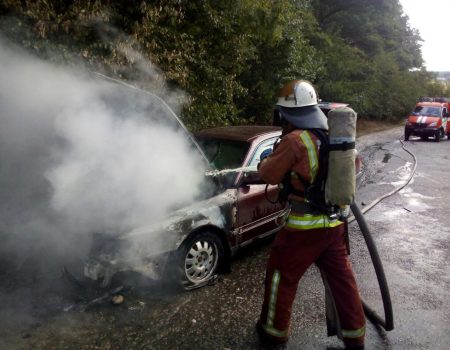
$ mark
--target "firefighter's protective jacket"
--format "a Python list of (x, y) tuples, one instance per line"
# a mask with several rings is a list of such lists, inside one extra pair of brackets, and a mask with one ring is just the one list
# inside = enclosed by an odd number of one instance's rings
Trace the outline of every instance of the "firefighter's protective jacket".
[[(316, 135), (306, 130), (301, 130), (297, 129), (282, 137), (281, 141), (272, 153), (265, 159), (261, 163), (258, 170), (261, 177), (265, 182), (273, 185), (281, 183), (285, 175), (290, 172), (291, 184), (296, 191), (304, 192), (304, 182), (311, 184), (317, 176), (319, 169), (319, 159), (320, 141)], [(334, 227), (343, 223), (340, 221), (330, 219), (328, 215), (324, 214), (314, 214), (303, 211), (296, 211), (295, 206), (293, 206), (286, 225), (287, 228), (305, 230), (315, 228)], [(298, 195), (292, 194), (288, 197), (293, 202), (305, 202), (305, 198)]]

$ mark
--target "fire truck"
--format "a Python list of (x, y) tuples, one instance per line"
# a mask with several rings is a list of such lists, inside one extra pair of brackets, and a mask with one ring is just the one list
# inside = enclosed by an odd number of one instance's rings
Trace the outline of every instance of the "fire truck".
[(448, 122), (449, 114), (449, 102), (439, 99), (432, 99), (432, 101), (417, 102), (414, 111), (408, 116), (405, 127), (404, 138), (407, 142), (411, 136), (418, 136), (423, 140), (428, 140), (429, 137), (433, 137), (434, 141), (438, 142), (443, 138), (450, 135), (450, 122)]

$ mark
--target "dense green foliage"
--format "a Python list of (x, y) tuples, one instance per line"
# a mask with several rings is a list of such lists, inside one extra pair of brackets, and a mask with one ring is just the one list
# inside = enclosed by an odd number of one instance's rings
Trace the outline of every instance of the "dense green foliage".
[(0, 3), (1, 31), (4, 36), (48, 60), (79, 65), (153, 89), (159, 82), (161, 71), (168, 86), (184, 90), (188, 96), (182, 115), (184, 122), (192, 129), (227, 124), (270, 123), (272, 106), (279, 88), (286, 81), (297, 78), (307, 79), (315, 84), (322, 99), (349, 102), (362, 117), (397, 119), (404, 117), (419, 96), (448, 94), (448, 88), (436, 82), (434, 74), (423, 70), (419, 34), (409, 26), (398, 0), (201, 0), (161, 0), (145, 1), (77, 0), (73, 1), (17, 0), (4, 0)]

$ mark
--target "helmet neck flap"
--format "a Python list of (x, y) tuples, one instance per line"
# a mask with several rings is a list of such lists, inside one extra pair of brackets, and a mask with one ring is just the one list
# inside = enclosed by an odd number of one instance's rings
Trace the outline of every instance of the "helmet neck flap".
[(325, 115), (320, 108), (316, 105), (310, 106), (293, 108), (289, 108), (281, 106), (276, 106), (276, 110), (278, 111), (280, 119), (284, 119), (285, 120), (297, 128), (302, 129), (317, 129), (328, 130), (328, 123), (327, 119)]

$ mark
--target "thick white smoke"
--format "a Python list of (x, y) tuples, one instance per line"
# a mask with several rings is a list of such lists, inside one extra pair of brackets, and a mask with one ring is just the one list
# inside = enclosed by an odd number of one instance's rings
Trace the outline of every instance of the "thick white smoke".
[(106, 105), (102, 105), (95, 102), (78, 110), (71, 109), (62, 113), (55, 122), (56, 134), (67, 142), (62, 149), (55, 150), (57, 155), (55, 164), (47, 171), (46, 176), (54, 190), (51, 203), (53, 209), (88, 231), (106, 229), (125, 229), (150, 223), (161, 218), (171, 208), (181, 203), (186, 203), (197, 194), (199, 182), (202, 178), (200, 163), (185, 135), (163, 126), (153, 124), (142, 115), (130, 113), (124, 120)]
[(204, 172), (204, 166), (200, 155), (182, 129), (162, 104), (150, 94), (103, 80), (93, 75), (70, 68), (52, 65), (29, 56), (0, 40), (0, 237), (6, 237), (2, 250), (20, 254), (44, 247), (59, 249), (63, 255), (64, 248), (93, 231), (117, 233), (159, 220), (173, 208), (191, 202), (199, 193)]

